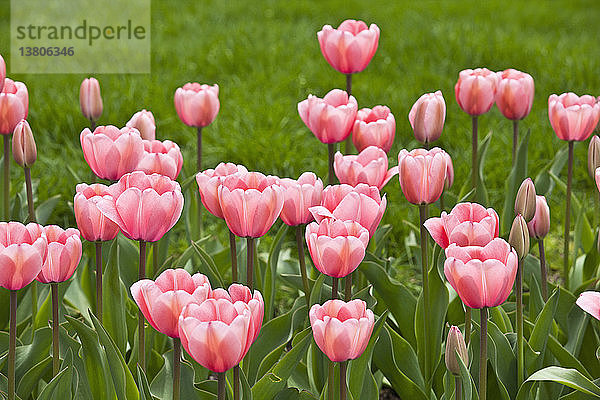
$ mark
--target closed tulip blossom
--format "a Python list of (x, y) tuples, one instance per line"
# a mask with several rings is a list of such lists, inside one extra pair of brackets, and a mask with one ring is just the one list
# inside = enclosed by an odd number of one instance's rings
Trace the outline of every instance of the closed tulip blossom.
[(478, 68), (476, 69), (467, 69), (460, 72), (458, 81), (455, 86), (455, 93), (457, 102), (463, 111), (472, 116), (477, 116), (485, 113), (489, 111), (493, 105), (495, 100), (499, 81), (499, 77), (496, 73), (491, 71), (486, 68)]
[(451, 156), (447, 153), (445, 153), (446, 163), (446, 176), (444, 186), (444, 190), (448, 189), (453, 185), (454, 179), (454, 171), (453, 164)]
[(13, 135), (12, 152), (15, 162), (22, 167), (29, 167), (34, 164), (37, 158), (37, 151), (35, 142), (31, 128), (26, 120), (21, 120), (17, 125), (14, 131)]
[(114, 126), (99, 126), (93, 132), (86, 128), (80, 133), (80, 140), (84, 155), (86, 161), (96, 176), (100, 178), (114, 181), (120, 179), (123, 175), (135, 170), (139, 163), (144, 153), (144, 145), (141, 137), (137, 129), (127, 127), (120, 129)]
[(359, 152), (370, 146), (376, 146), (382, 149), (387, 153), (390, 150), (394, 140), (396, 125), (394, 116), (387, 106), (378, 105), (371, 109), (367, 108), (360, 109), (357, 113), (352, 132), (352, 142)]
[(539, 240), (544, 238), (549, 232), (550, 226), (550, 211), (545, 197), (540, 195), (536, 195), (536, 204), (535, 213), (533, 219), (527, 223), (528, 228), (530, 236), (535, 238)]
[(416, 149), (410, 152), (404, 149), (399, 154), (398, 158), (399, 162), (398, 171), (401, 188), (406, 198), (410, 203), (418, 205), (426, 204), (430, 204), (438, 200), (444, 188), (446, 176), (446, 157), (443, 150), (437, 147), (430, 150), (420, 149)]
[(600, 292), (592, 291), (586, 291), (581, 293), (577, 300), (576, 299), (576, 304), (584, 311), (592, 316), (596, 319), (600, 320)]
[(44, 231), (47, 241), (47, 256), (42, 269), (36, 279), (42, 283), (57, 283), (66, 281), (72, 276), (80, 261), (82, 254), (82, 246), (80, 238), (80, 233), (77, 229), (69, 228), (65, 230), (55, 225), (44, 226)]
[(206, 127), (212, 123), (218, 113), (220, 106), (218, 95), (219, 95), (219, 85), (212, 85), (200, 84), (195, 83), (187, 83), (176, 90), (174, 97), (175, 108), (179, 117), (183, 123), (191, 127)]
[(321, 272), (329, 276), (336, 278), (345, 277), (354, 271), (362, 261), (365, 255), (369, 240), (369, 234), (368, 230), (355, 221), (344, 221), (333, 218), (324, 218), (318, 223), (314, 222), (307, 225), (305, 237), (310, 254), (316, 268)]
[(80, 87), (80, 107), (83, 115), (92, 122), (92, 127), (94, 126), (94, 122), (98, 120), (101, 115), (103, 110), (103, 106), (99, 83), (96, 78), (91, 77), (84, 79)]
[(595, 97), (584, 95), (580, 97), (570, 92), (559, 95), (553, 94), (549, 97), (548, 104), (548, 110), (550, 122), (553, 129), (559, 139), (567, 141), (581, 141), (585, 140), (591, 135), (599, 120), (600, 116), (600, 104)]
[(341, 362), (358, 358), (364, 351), (370, 339), (374, 325), (374, 313), (368, 309), (364, 301), (357, 299), (347, 302), (335, 299), (326, 301), (323, 305), (316, 304), (312, 306), (309, 316), (315, 341), (323, 353), (333, 362)]
[(471, 308), (479, 309), (485, 307), (495, 307), (505, 302), (510, 293), (517, 273), (518, 257), (515, 251), (507, 242), (500, 238), (496, 238), (484, 246), (467, 246), (463, 247), (453, 243), (446, 250), (446, 260), (444, 266), (444, 273), (450, 284), (457, 292), (464, 304)]
[(157, 173), (168, 177), (175, 180), (179, 174), (183, 165), (183, 159), (180, 148), (176, 143), (169, 140), (162, 141), (156, 140), (143, 140), (144, 152), (140, 160), (136, 170), (142, 171), (148, 174)]
[(210, 297), (214, 299), (225, 299), (232, 303), (241, 302), (246, 303), (251, 311), (251, 319), (249, 337), (251, 345), (257, 337), (262, 326), (264, 315), (264, 301), (261, 293), (257, 290), (252, 291), (246, 286), (239, 284), (232, 284), (227, 291), (222, 288), (218, 288), (213, 291)]
[(415, 138), (422, 143), (430, 143), (439, 139), (443, 130), (446, 113), (446, 104), (442, 92), (438, 90), (434, 93), (427, 93), (422, 95), (415, 103), (412, 107), (409, 113), (409, 120), (414, 132)]
[(31, 223), (24, 225), (18, 222), (0, 222), (0, 266), (0, 286), (10, 290), (18, 290), (26, 286), (36, 278), (42, 269), (47, 257), (47, 240), (43, 231), (43, 227), (35, 223)]
[(132, 117), (126, 124), (127, 127), (138, 129), (143, 140), (156, 140), (155, 130), (156, 132), (155, 119), (151, 111), (143, 110), (136, 112)]
[(196, 175), (196, 179), (198, 186), (202, 204), (210, 213), (219, 218), (224, 218), (219, 201), (218, 194), (218, 189), (222, 184), (225, 177), (239, 172), (242, 173), (247, 173), (248, 171), (244, 166), (231, 163), (220, 163), (217, 167), (200, 172)]
[(298, 111), (302, 120), (311, 131), (321, 142), (329, 144), (343, 141), (348, 137), (355, 121), (358, 106), (356, 100), (353, 96), (349, 96), (346, 92), (339, 89), (333, 89), (322, 99), (312, 95), (298, 104)]
[(97, 207), (95, 198), (106, 198), (109, 202), (111, 196), (108, 190), (108, 187), (102, 184), (96, 184), (88, 185), (84, 183), (76, 185), (76, 192), (73, 203), (76, 222), (82, 237), (90, 242), (103, 241), (108, 241), (114, 239), (119, 231), (118, 225), (103, 215)]
[(388, 161), (387, 154), (381, 149), (374, 146), (369, 146), (357, 155), (343, 155), (339, 152), (336, 153), (334, 167), (336, 175), (341, 183), (345, 183), (354, 186), (362, 183), (377, 187), (381, 190), (398, 171), (398, 167), (393, 167), (388, 170)]
[(591, 139), (588, 148), (588, 173), (593, 180), (595, 177), (595, 171), (600, 165), (600, 137), (594, 135)]
[(3, 80), (4, 86), (0, 94), (0, 134), (5, 135), (11, 135), (20, 121), (27, 118), (29, 101), (27, 86), (23, 83), (6, 78)]
[(305, 172), (296, 180), (288, 178), (283, 178), (279, 180), (279, 185), (283, 188), (284, 202), (280, 217), (284, 223), (290, 226), (296, 226), (308, 223), (315, 219), (309, 209), (311, 207), (320, 205), (322, 199), (323, 185), (321, 179), (311, 172)]
[(155, 281), (146, 279), (135, 282), (130, 289), (134, 300), (151, 326), (158, 331), (173, 338), (179, 338), (178, 324), (180, 315), (184, 307), (193, 302), (200, 303), (209, 298), (212, 292), (211, 286), (207, 277), (199, 273), (192, 275), (182, 268), (168, 269), (161, 273)]
[(520, 120), (526, 117), (531, 111), (534, 95), (534, 82), (532, 77), (528, 74), (511, 68), (498, 73), (499, 79), (496, 97), (496, 104), (503, 115), (510, 120)]

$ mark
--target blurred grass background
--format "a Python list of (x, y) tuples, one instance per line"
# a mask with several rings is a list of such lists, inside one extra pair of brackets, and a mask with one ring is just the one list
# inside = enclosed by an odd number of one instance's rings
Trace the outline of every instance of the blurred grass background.
[[(419, 95), (441, 89), (448, 105), (445, 131), (437, 144), (453, 156), (456, 179), (451, 191), (456, 197), (463, 183), (470, 179), (470, 117), (460, 110), (453, 95), (459, 70), (483, 66), (496, 71), (511, 67), (530, 73), (535, 79), (536, 94), (532, 112), (521, 124), (521, 132), (531, 128), (529, 155), (529, 175), (534, 177), (566, 143), (556, 139), (547, 118), (547, 97), (553, 93), (600, 94), (600, 47), (598, 27), (600, 4), (596, 1), (417, 1), (289, 1), (262, 0), (253, 2), (212, 0), (171, 2), (154, 0), (152, 4), (152, 73), (139, 75), (95, 75), (100, 81), (105, 109), (99, 123), (123, 126), (133, 113), (145, 107), (157, 117), (157, 138), (175, 140), (184, 151), (185, 166), (180, 181), (189, 176), (195, 163), (195, 131), (179, 121), (173, 105), (174, 90), (188, 81), (220, 84), (221, 110), (215, 122), (204, 130), (204, 166), (211, 167), (224, 160), (242, 164), (253, 170), (285, 177), (296, 177), (310, 169), (326, 180), (326, 146), (317, 141), (300, 119), (295, 105), (312, 93), (321, 96), (333, 88), (345, 88), (344, 76), (331, 68), (320, 54), (316, 33), (325, 24), (336, 26), (345, 19), (354, 18), (377, 24), (381, 30), (379, 48), (368, 68), (353, 78), (353, 93), (361, 107), (388, 104), (397, 119), (396, 140), (389, 154), (391, 165), (396, 165), (399, 149), (417, 147), (406, 115)], [(75, 225), (71, 204), (77, 181), (67, 166), (85, 181), (91, 176), (80, 149), (79, 134), (88, 123), (79, 111), (78, 94), (83, 75), (14, 75), (10, 74), (9, 7), (0, 7), (0, 52), (7, 62), (9, 77), (27, 83), (30, 96), (29, 120), (36, 138), (39, 157), (31, 173), (39, 182), (38, 203), (58, 193), (63, 200), (49, 222), (67, 226)], [(480, 118), (480, 138), (493, 131), (485, 172), (491, 207), (501, 212), (504, 196), (504, 185), (510, 171), (511, 123), (495, 108)], [(411, 228), (405, 221), (417, 222), (417, 210), (406, 202), (395, 178), (383, 190), (388, 195), (388, 208), (383, 223), (393, 224), (389, 255), (405, 258), (404, 239)], [(593, 206), (594, 184), (586, 170), (587, 142), (575, 146), (574, 194), (585, 197), (590, 220), (597, 211)], [(549, 200), (554, 228), (547, 246), (551, 267), (560, 268), (564, 195), (556, 189)], [(23, 183), (21, 170), (12, 164), (13, 191), (20, 190)], [(206, 214), (205, 225), (217, 220)]]

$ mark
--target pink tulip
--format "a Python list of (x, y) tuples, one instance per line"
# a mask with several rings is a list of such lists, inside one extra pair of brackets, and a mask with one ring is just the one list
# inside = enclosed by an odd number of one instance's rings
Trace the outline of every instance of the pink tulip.
[(597, 187), (597, 188), (600, 192), (600, 167), (597, 167), (595, 171), (595, 180)]
[(309, 315), (315, 341), (323, 353), (333, 362), (341, 362), (358, 358), (364, 351), (370, 339), (374, 325), (374, 313), (368, 309), (364, 301), (357, 299), (347, 302), (335, 299), (327, 301), (322, 305), (316, 304), (312, 306)]
[(179, 338), (179, 317), (184, 307), (193, 302), (200, 303), (210, 297), (212, 291), (210, 283), (207, 277), (197, 272), (192, 276), (182, 268), (168, 269), (161, 273), (155, 281), (145, 279), (135, 282), (130, 289), (134, 299), (146, 319), (154, 329), (168, 336), (175, 338)]
[(441, 135), (444, 126), (446, 113), (446, 104), (442, 92), (438, 90), (434, 93), (427, 93), (422, 95), (413, 105), (409, 113), (409, 120), (414, 132), (415, 138), (422, 143), (429, 143), (439, 139)]
[(533, 219), (529, 222), (527, 224), (530, 236), (535, 238), (539, 240), (544, 238), (549, 232), (550, 228), (550, 211), (546, 201), (545, 197), (540, 195), (536, 195), (536, 206), (535, 213)]
[(498, 73), (499, 77), (499, 82), (496, 97), (496, 103), (499, 109), (505, 117), (511, 120), (520, 120), (524, 118), (530, 113), (534, 96), (534, 83), (533, 78), (529, 74), (513, 69), (508, 69)]
[(30, 126), (26, 120), (21, 120), (17, 125), (13, 133), (12, 152), (15, 162), (22, 167), (29, 167), (34, 164), (37, 158), (37, 153), (35, 141)]
[(306, 125), (319, 140), (324, 143), (331, 143), (340, 142), (344, 140), (349, 136), (356, 118), (358, 105), (354, 97), (339, 89), (333, 89), (322, 99), (312, 95), (298, 104), (298, 111), (301, 118)]
[(5, 62), (2, 56), (0, 54), (0, 92), (2, 92), (5, 83), (6, 73), (6, 67)]
[(576, 299), (576, 304), (583, 310), (595, 318), (600, 320), (600, 292), (592, 291), (586, 291), (581, 293), (577, 300)]
[(29, 101), (27, 87), (22, 82), (14, 81), (8, 78), (3, 79), (4, 85), (1, 93), (0, 94), (0, 134), (12, 134), (17, 124), (22, 120), (27, 118)]
[(181, 214), (184, 200), (179, 183), (167, 177), (157, 174), (147, 175), (140, 170), (124, 175), (119, 181), (108, 188), (109, 196), (91, 198), (101, 212), (108, 218), (117, 224), (124, 235), (130, 239), (151, 242), (157, 241), (176, 224)]
[(336, 29), (329, 25), (323, 26), (322, 30), (317, 33), (318, 39), (322, 53), (328, 63), (335, 69), (344, 74), (350, 74), (360, 72), (366, 68), (376, 51), (378, 46), (380, 31), (377, 25), (372, 24), (368, 27), (363, 21), (350, 20), (346, 20)]
[(322, 197), (323, 187), (322, 181), (313, 172), (305, 172), (296, 180), (285, 178), (279, 180), (279, 185), (284, 189), (284, 202), (280, 217), (284, 223), (290, 226), (295, 226), (311, 222), (314, 218), (308, 208), (315, 206), (320, 205)]
[(454, 170), (451, 156), (447, 153), (445, 151), (446, 165), (446, 176), (444, 186), (444, 190), (448, 189), (453, 185), (454, 179)]
[(248, 287), (233, 283), (228, 290), (220, 288), (215, 289), (211, 294), (211, 298), (216, 299), (225, 299), (232, 303), (240, 301), (248, 305), (248, 306), (251, 311), (251, 316), (250, 331), (248, 336), (252, 344), (258, 335), (262, 326), (264, 314), (264, 303), (262, 295), (257, 289), (252, 293)]
[(486, 209), (482, 206), (476, 203), (458, 203), (449, 214), (442, 212), (441, 217), (429, 218), (424, 224), (435, 242), (441, 247), (445, 249), (451, 244), (456, 244), (459, 246), (484, 246), (499, 236), (499, 219), (495, 210), (491, 208)]
[(559, 95), (553, 94), (549, 97), (548, 104), (548, 112), (551, 125), (559, 139), (569, 141), (582, 141), (587, 139), (592, 133), (599, 121), (600, 117), (600, 104), (595, 97), (585, 95), (578, 97), (575, 93), (570, 92)]
[(52, 225), (43, 227), (47, 242), (47, 256), (42, 269), (35, 279), (42, 283), (54, 283), (63, 282), (71, 278), (81, 259), (82, 255), (82, 246), (80, 238), (80, 233), (77, 229), (69, 228), (65, 230), (55, 225)]
[(0, 286), (10, 290), (18, 290), (26, 286), (36, 278), (42, 269), (46, 260), (48, 250), (46, 237), (43, 231), (43, 227), (35, 223), (30, 223), (26, 225), (16, 222), (0, 222), (0, 267)]
[(398, 170), (400, 183), (402, 191), (409, 202), (416, 205), (423, 204), (430, 204), (438, 200), (444, 188), (447, 168), (445, 151), (437, 147), (430, 150), (420, 149), (416, 149), (410, 152), (405, 149), (401, 150), (398, 157), (399, 163)]
[(455, 86), (455, 93), (457, 101), (462, 110), (468, 114), (473, 116), (477, 116), (485, 113), (489, 111), (494, 103), (499, 79), (497, 74), (485, 68), (478, 68), (474, 70), (467, 69), (460, 72), (458, 81)]
[(132, 117), (126, 124), (126, 127), (135, 128), (140, 132), (142, 139), (147, 140), (156, 140), (155, 130), (156, 132), (155, 119), (151, 111), (143, 110), (136, 112)]
[(182, 87), (177, 89), (175, 93), (174, 100), (176, 110), (179, 117), (184, 124), (194, 127), (205, 127), (211, 124), (217, 116), (220, 106), (218, 95), (219, 95), (219, 86), (215, 84), (211, 86), (210, 85), (195, 83), (187, 83)]
[(183, 346), (190, 356), (204, 367), (214, 372), (224, 372), (239, 364), (247, 352), (252, 342), (252, 311), (247, 303), (240, 301), (232, 302), (224, 298), (218, 299), (210, 298), (200, 304), (191, 303), (184, 308), (179, 318), (179, 335)]
[(92, 170), (99, 178), (111, 180), (119, 180), (123, 175), (135, 170), (141, 159), (144, 153), (144, 145), (137, 129), (125, 127), (119, 130), (117, 127), (109, 125), (107, 126), (99, 126), (92, 132), (87, 127), (80, 133), (80, 140), (84, 155), (86, 161)]
[(369, 234), (368, 230), (355, 221), (344, 221), (333, 218), (325, 218), (318, 223), (314, 222), (307, 225), (305, 237), (311, 257), (316, 268), (321, 272), (329, 276), (337, 278), (346, 276), (353, 272), (359, 265), (362, 261), (365, 255), (369, 240)]
[(266, 176), (258, 172), (250, 172), (246, 173), (237, 173), (224, 178), (222, 184), (218, 189), (218, 197), (224, 218), (230, 231), (240, 237), (248, 237), (257, 238), (265, 235), (280, 215), (284, 200), (284, 190), (277, 184), (278, 178), (271, 176)]
[(239, 172), (244, 173), (248, 172), (244, 166), (231, 163), (221, 163), (214, 169), (209, 169), (197, 173), (196, 180), (198, 185), (202, 203), (210, 213), (219, 218), (224, 218), (219, 201), (218, 194), (218, 189), (222, 184), (223, 180), (226, 176), (234, 174)]
[(74, 211), (77, 224), (79, 230), (84, 239), (92, 242), (99, 241), (108, 241), (114, 239), (117, 235), (119, 231), (119, 226), (103, 215), (95, 204), (94, 198), (106, 198), (109, 202), (111, 197), (108, 190), (108, 187), (102, 184), (96, 184), (88, 185), (83, 183), (76, 186), (76, 194), (74, 198)]
[(504, 239), (496, 238), (484, 246), (470, 246), (462, 247), (452, 243), (446, 250), (446, 260), (444, 266), (444, 273), (450, 284), (456, 291), (465, 305), (471, 308), (479, 309), (485, 307), (494, 307), (503, 303), (508, 297), (513, 286), (518, 266), (518, 257), (516, 252)]
[(183, 158), (179, 147), (176, 143), (169, 140), (162, 141), (156, 140), (143, 140), (144, 149), (144, 153), (140, 160), (136, 170), (142, 171), (148, 174), (156, 173), (167, 176), (172, 179), (175, 180), (179, 174), (183, 165)]
[(394, 140), (396, 125), (395, 119), (389, 108), (385, 106), (378, 105), (371, 109), (367, 108), (360, 109), (357, 113), (352, 132), (352, 142), (359, 152), (370, 146), (376, 146), (382, 149), (387, 153), (390, 149)]
[(99, 83), (96, 78), (91, 77), (84, 79), (80, 87), (80, 105), (82, 113), (86, 118), (92, 121), (97, 121), (101, 115), (103, 110), (103, 106)]
[(340, 182), (354, 186), (362, 183), (377, 187), (381, 190), (388, 182), (392, 177), (398, 173), (398, 167), (393, 167), (388, 170), (388, 159), (385, 151), (375, 146), (370, 146), (360, 152), (359, 155), (343, 155), (339, 151), (335, 155), (335, 160), (334, 165), (335, 173)]

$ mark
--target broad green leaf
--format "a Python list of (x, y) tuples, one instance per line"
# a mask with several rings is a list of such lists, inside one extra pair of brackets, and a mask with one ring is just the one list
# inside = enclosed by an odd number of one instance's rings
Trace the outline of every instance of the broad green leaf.
[(501, 233), (507, 235), (510, 229), (513, 220), (515, 200), (517, 192), (523, 180), (527, 179), (527, 153), (530, 134), (530, 130), (525, 134), (522, 138), (519, 144), (515, 162), (512, 168), (508, 178), (505, 183), (504, 192), (504, 204), (501, 216), (502, 225)]
[(575, 357), (566, 349), (560, 343), (553, 335), (548, 338), (547, 346), (548, 348), (556, 358), (558, 362), (561, 366), (575, 369), (587, 377), (591, 378), (590, 374), (577, 358)]
[(554, 157), (538, 174), (535, 179), (535, 185), (537, 194), (542, 194), (549, 198), (555, 185), (549, 173), (550, 172), (555, 175), (560, 174), (568, 160), (568, 154), (567, 147), (565, 146), (558, 151), (556, 153)]
[[(158, 373), (151, 382), (150, 387), (151, 393), (156, 397), (160, 399), (172, 399), (173, 393), (172, 388), (173, 354), (173, 350), (170, 350), (162, 355), (164, 362), (163, 368)], [(201, 393), (194, 385), (194, 370), (191, 364), (184, 360), (181, 361), (181, 372), (180, 393), (181, 399), (191, 400), (202, 399)]]
[(38, 385), (40, 380), (46, 375), (51, 374), (52, 370), (52, 357), (49, 356), (44, 359), (35, 365), (25, 373), (19, 382), (16, 392), (22, 398), (26, 398), (36, 389)]
[(299, 390), (296, 388), (286, 388), (278, 393), (273, 400), (316, 400), (317, 398), (309, 392), (303, 390)]
[(37, 222), (42, 225), (45, 225), (49, 219), (52, 213), (61, 199), (61, 195), (56, 195), (49, 198), (45, 201), (40, 204), (36, 205), (35, 212)]
[(151, 394), (148, 382), (146, 376), (144, 372), (139, 365), (137, 365), (137, 369), (138, 385), (140, 389), (140, 400), (154, 400), (154, 398)]
[(572, 369), (564, 368), (556, 366), (551, 366), (535, 372), (526, 380), (520, 389), (516, 400), (526, 400), (528, 395), (534, 382), (547, 381), (555, 382), (567, 386), (576, 390), (597, 398), (600, 398), (600, 387), (581, 374), (579, 371)]
[(277, 273), (277, 265), (279, 260), (279, 256), (288, 225), (282, 224), (275, 237), (271, 246), (269, 253), (266, 271), (263, 286), (264, 290), (263, 292), (265, 307), (265, 320), (267, 321), (271, 319), (273, 314), (273, 308), (275, 296)]
[(542, 366), (547, 340), (551, 333), (551, 328), (558, 303), (559, 291), (555, 290), (551, 297), (548, 300), (541, 313), (538, 315), (529, 339), (529, 344), (534, 351), (541, 353), (534, 359), (527, 363), (527, 372), (531, 374), (534, 371)]
[(220, 287), (225, 287), (224, 281), (222, 277), (219, 272), (218, 268), (215, 263), (211, 256), (200, 246), (199, 241), (191, 241), (191, 245), (196, 253), (200, 258), (203, 263), (208, 269), (208, 271), (200, 271), (205, 272), (211, 281)]
[(50, 352), (52, 341), (52, 333), (50, 327), (44, 327), (35, 331), (33, 340), (31, 344), (20, 346), (16, 348), (15, 372), (16, 380), (18, 383), (27, 371), (47, 357)]
[(130, 269), (138, 267), (137, 263), (133, 265), (123, 263), (127, 261), (121, 259), (123, 253), (120, 251), (121, 243), (117, 240), (115, 245), (116, 249), (116, 262), (110, 259), (106, 264), (103, 276), (103, 316), (103, 326), (116, 345), (121, 354), (125, 354), (127, 343), (127, 331), (125, 311), (125, 299), (128, 295), (123, 293), (119, 270), (122, 269)]
[(58, 399), (63, 400), (67, 400), (72, 399), (71, 389), (71, 385), (73, 370), (72, 366), (69, 368), (65, 368), (60, 371), (44, 388), (36, 400), (54, 400)]
[(467, 367), (455, 349), (455, 355), (457, 359), (460, 369), (460, 378), (462, 382), (462, 391), (464, 395), (464, 400), (478, 399), (478, 394), (475, 389), (475, 385)]

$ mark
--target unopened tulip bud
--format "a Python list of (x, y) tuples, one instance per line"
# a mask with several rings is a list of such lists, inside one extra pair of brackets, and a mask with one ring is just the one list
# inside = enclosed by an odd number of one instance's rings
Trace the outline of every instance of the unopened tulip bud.
[(538, 239), (542, 239), (549, 233), (550, 225), (550, 211), (546, 201), (545, 197), (540, 195), (536, 195), (536, 209), (534, 218), (530, 221), (528, 223), (529, 232), (531, 237)]
[(34, 139), (30, 126), (26, 120), (21, 120), (17, 125), (13, 133), (12, 151), (14, 159), (19, 166), (24, 167), (29, 167), (36, 161), (37, 155), (36, 145)]
[(98, 80), (92, 77), (93, 78), (86, 78), (82, 83), (80, 89), (80, 105), (83, 115), (88, 119), (92, 121), (97, 121), (101, 115), (103, 110), (103, 105), (101, 96), (99, 83)]
[(460, 366), (457, 357), (457, 353), (465, 365), (468, 365), (468, 354), (464, 338), (460, 330), (457, 326), (451, 326), (447, 339), (445, 354), (445, 363), (448, 370), (450, 372), (454, 375), (460, 375)]
[(510, 231), (508, 243), (514, 248), (518, 255), (521, 260), (525, 258), (529, 251), (530, 244), (529, 233), (528, 229), (527, 224), (524, 218), (520, 214), (515, 217)]
[(600, 138), (595, 134), (591, 139), (589, 144), (588, 151), (588, 172), (590, 176), (593, 180), (595, 175), (595, 171), (600, 165)]
[(534, 217), (536, 208), (536, 196), (535, 187), (533, 182), (530, 178), (526, 178), (522, 183), (517, 193), (515, 201), (515, 214), (521, 214), (526, 221), (530, 221)]

